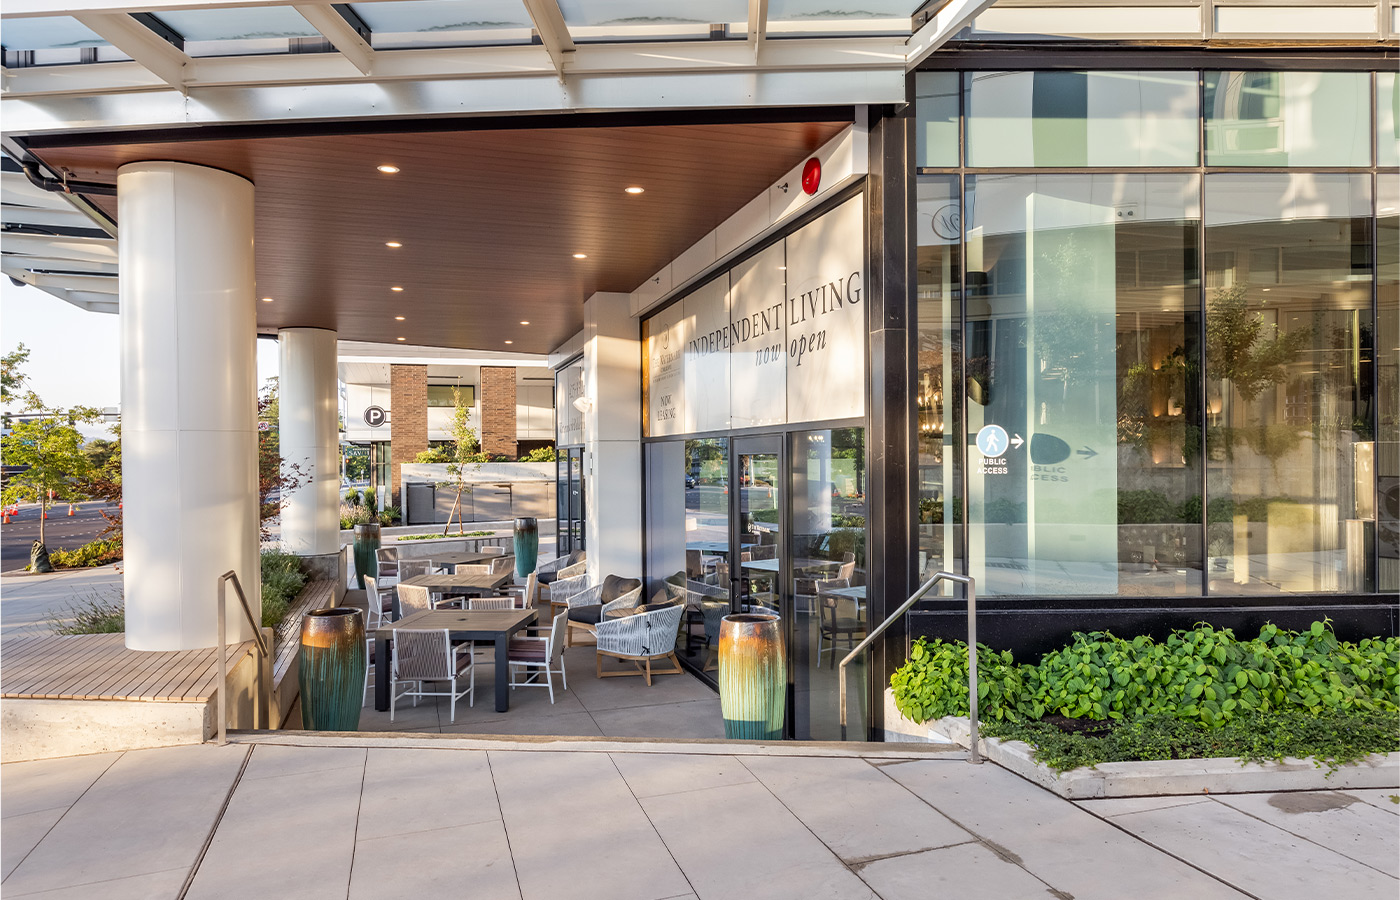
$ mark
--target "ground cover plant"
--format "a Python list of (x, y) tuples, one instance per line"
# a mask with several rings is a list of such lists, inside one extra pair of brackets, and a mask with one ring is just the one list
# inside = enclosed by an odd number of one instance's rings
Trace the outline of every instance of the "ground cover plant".
[(441, 534), (433, 533), (414, 535), (400, 535), (396, 538), (399, 542), (410, 541), (433, 540), (440, 540), (444, 538), (478, 537), (483, 536), (492, 536), (496, 532), (489, 530), (479, 530), (468, 532), (457, 532), (449, 534)]
[[(1211, 754), (1264, 758), (1314, 755), (1341, 762), (1372, 752), (1400, 749), (1400, 638), (1371, 638), (1354, 643), (1338, 641), (1327, 622), (1316, 622), (1304, 632), (1291, 632), (1267, 624), (1256, 638), (1240, 641), (1232, 631), (1202, 624), (1158, 642), (1144, 636), (1126, 640), (1106, 632), (1076, 633), (1070, 645), (1047, 654), (1035, 665), (1016, 663), (1011, 653), (978, 646), (979, 714), (989, 733), (1035, 742), (1043, 762), (1077, 765), (1112, 759), (1180, 758), (1212, 747)], [(967, 715), (967, 652), (965, 643), (920, 639), (890, 681), (897, 707), (912, 721), (922, 722), (948, 715)], [(1271, 732), (1270, 741), (1247, 737), (1261, 727)], [(1102, 725), (1083, 734), (1090, 722)]]
[(301, 570), (299, 557), (294, 554), (274, 549), (266, 549), (261, 552), (261, 575), (262, 627), (276, 628), (287, 614), (292, 601), (306, 583), (307, 577)]
[(121, 535), (112, 538), (95, 540), (70, 550), (53, 550), (49, 552), (50, 563), (58, 569), (101, 566), (120, 561), (123, 557), (123, 547)]
[(47, 618), (47, 623), (53, 634), (65, 636), (88, 634), (124, 633), (124, 601), (120, 592), (114, 597), (90, 593), (88, 595), (67, 606), (65, 614), (51, 613)]

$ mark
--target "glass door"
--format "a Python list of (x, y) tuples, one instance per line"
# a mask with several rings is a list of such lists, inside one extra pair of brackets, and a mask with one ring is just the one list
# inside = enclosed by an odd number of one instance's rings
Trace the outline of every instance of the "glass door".
[(770, 612), (781, 616), (780, 587), (783, 583), (781, 554), (784, 519), (782, 496), (782, 442), (780, 437), (738, 438), (733, 443), (730, 504), (730, 551), (723, 569), (730, 585), (734, 612)]

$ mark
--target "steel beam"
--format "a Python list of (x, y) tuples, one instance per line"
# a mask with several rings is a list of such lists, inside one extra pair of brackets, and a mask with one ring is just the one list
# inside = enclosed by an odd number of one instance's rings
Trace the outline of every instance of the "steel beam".
[(78, 21), (157, 76), (168, 85), (183, 90), (192, 70), (192, 59), (187, 55), (126, 14), (122, 13), (82, 13), (75, 16)]
[(547, 51), (559, 78), (563, 80), (565, 64), (576, 49), (566, 23), (559, 8), (557, 0), (523, 0), (524, 4), (544, 47)]
[(295, 4), (294, 9), (299, 13), (315, 28), (348, 60), (364, 75), (372, 74), (375, 52), (370, 44), (330, 5), (316, 4)]

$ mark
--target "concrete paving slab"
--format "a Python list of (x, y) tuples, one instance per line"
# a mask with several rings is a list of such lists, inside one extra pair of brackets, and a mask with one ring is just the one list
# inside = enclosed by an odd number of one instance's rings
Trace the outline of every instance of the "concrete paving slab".
[[(415, 731), (436, 732), (447, 717), (445, 709), (440, 713), (437, 698), (422, 700), (418, 706), (414, 708), (410, 700), (403, 700), (394, 712), (394, 719), (390, 720), (390, 711), (376, 711), (373, 706), (374, 700), (372, 694), (368, 703), (362, 707), (358, 726), (360, 731)], [(459, 701), (461, 708), (466, 709), (466, 697)]]
[(170, 870), (82, 884), (38, 893), (22, 893), (5, 890), (5, 897), (33, 897), (37, 900), (116, 900), (175, 900), (185, 880), (187, 869), (179, 868)]
[(192, 867), (248, 752), (247, 747), (199, 745), (126, 752), (107, 769), (5, 880), (4, 891), (10, 896)]
[(1278, 828), (1385, 873), (1394, 878), (1400, 878), (1400, 824), (1393, 815), (1341, 792), (1291, 792), (1271, 794), (1232, 795), (1215, 798), (1217, 802), (1262, 820)]
[(11, 763), (0, 766), (0, 779), (3, 783), (3, 802), (0, 806), (0, 816), (8, 817), (27, 814), (41, 810), (70, 807), (122, 754), (118, 752)]
[(244, 782), (268, 778), (321, 772), (341, 768), (351, 768), (363, 771), (366, 751), (358, 748), (297, 748), (269, 745), (257, 747), (250, 759), (243, 777)]
[(489, 756), (524, 900), (553, 900), (560, 897), (608, 900), (648, 900), (692, 890), (608, 755), (558, 752), (491, 752)]
[(926, 900), (937, 897), (955, 897), (959, 900), (1027, 900), (1053, 897), (1047, 886), (1022, 868), (999, 857), (983, 844), (971, 842), (949, 847), (874, 861), (858, 869), (858, 875), (885, 900)]
[(1112, 798), (1074, 801), (1076, 806), (1104, 818), (1109, 818), (1120, 815), (1212, 801), (1209, 796), (1158, 796), (1156, 797)]
[(591, 715), (604, 736), (612, 737), (652, 737), (663, 736), (668, 739), (694, 739), (721, 738), (725, 736), (719, 699), (713, 695), (708, 698), (686, 701), (674, 701), (652, 706), (639, 706), (591, 710)]
[(834, 760), (790, 758), (745, 758), (742, 763), (821, 840), (848, 864), (871, 858), (930, 849), (969, 841), (972, 836), (877, 768), (860, 759)]
[(1371, 805), (1396, 815), (1400, 815), (1400, 791), (1391, 789), (1347, 789), (1344, 793), (1358, 798)]
[(366, 760), (363, 789), (358, 814), (357, 840), (362, 841), (406, 833), (445, 829), (501, 819), (488, 761), (485, 752), (458, 752), (412, 749), (370, 749)]
[(1218, 802), (1143, 812), (1116, 817), (1114, 822), (1150, 844), (1213, 873), (1254, 896), (1280, 900), (1309, 900), (1332, 895), (1344, 884), (1346, 900), (1395, 900), (1400, 884), (1392, 877)]
[(570, 689), (590, 712), (628, 707), (646, 706), (695, 700), (717, 700), (717, 693), (688, 673), (653, 676), (653, 685), (647, 686), (642, 676), (630, 677), (597, 678), (595, 664), (596, 654), (592, 647), (575, 647), (565, 651), (565, 661), (570, 677)]
[(866, 900), (876, 895), (760, 783), (744, 783), (685, 793), (655, 796), (639, 801), (701, 900), (802, 898), (806, 900)]
[(337, 765), (319, 770), (302, 770), (277, 776), (242, 780), (233, 794), (219, 828), (192, 883), (186, 900), (245, 900), (255, 888), (302, 900), (343, 900), (348, 889), (355, 846), (355, 831), (365, 768)]
[(737, 758), (729, 756), (707, 756), (687, 754), (644, 754), (616, 753), (611, 756), (634, 795), (640, 799), (734, 784), (755, 782), (756, 778)]
[(67, 807), (59, 807), (0, 818), (0, 881), (8, 878), (11, 872), (20, 864), (67, 811)]
[[(1100, 819), (994, 765), (952, 765), (936, 761), (913, 761), (881, 767), (881, 771), (910, 789), (985, 843), (998, 845), (1003, 856), (1020, 864), (1037, 878), (1079, 900), (1120, 900), (1126, 895), (1138, 900), (1217, 900), (1241, 900), (1242, 894), (1181, 862), (1154, 850)], [(1112, 865), (1086, 865), (1085, 860), (1113, 860)]]
[(348, 900), (420, 900), (437, 897), (469, 897), (473, 900), (519, 900), (521, 895), (503, 823), (498, 819), (493, 821), (382, 837), (357, 842)]
[(515, 717), (513, 708), (507, 716), (462, 723), (460, 719), (457, 725), (444, 724), (439, 730), (444, 734), (552, 735), (585, 736), (602, 737), (603, 733), (589, 713), (584, 711), (563, 714), (555, 716), (539, 716)]

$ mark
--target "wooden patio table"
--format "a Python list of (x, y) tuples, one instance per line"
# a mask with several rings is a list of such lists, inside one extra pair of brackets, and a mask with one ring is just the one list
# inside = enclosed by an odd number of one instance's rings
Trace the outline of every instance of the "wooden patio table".
[(380, 711), (389, 710), (392, 665), (390, 643), (394, 632), (399, 629), (448, 629), (450, 640), (489, 640), (495, 643), (495, 711), (506, 712), (509, 708), (508, 646), (511, 636), (537, 620), (537, 613), (534, 609), (514, 610), (459, 610), (443, 609), (417, 612), (391, 624), (380, 627), (376, 632), (375, 679), (375, 708)]

